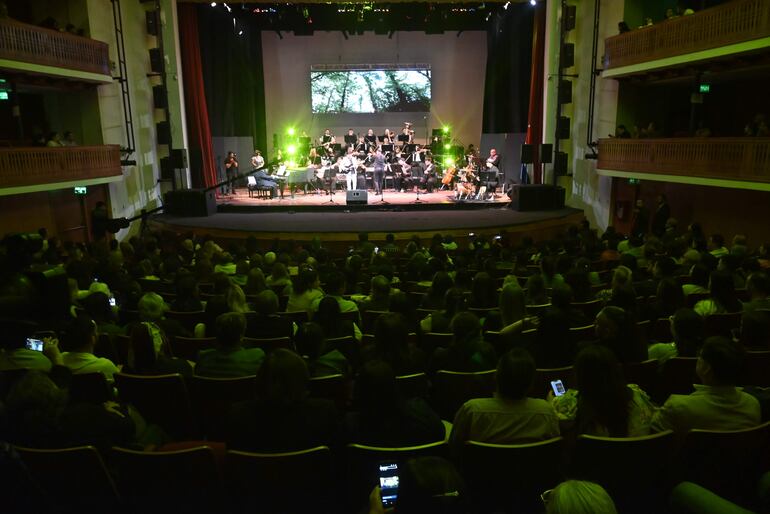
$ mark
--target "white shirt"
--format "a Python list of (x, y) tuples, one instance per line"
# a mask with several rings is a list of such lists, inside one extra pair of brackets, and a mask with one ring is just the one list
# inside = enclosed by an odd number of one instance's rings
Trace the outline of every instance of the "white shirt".
[(264, 159), (261, 155), (255, 156), (257, 155), (253, 156), (252, 155), (251, 161), (252, 167), (256, 169), (260, 169), (260, 168), (264, 167)]

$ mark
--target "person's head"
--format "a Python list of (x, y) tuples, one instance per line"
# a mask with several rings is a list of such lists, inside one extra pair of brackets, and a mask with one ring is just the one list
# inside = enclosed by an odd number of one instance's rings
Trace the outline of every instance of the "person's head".
[(593, 482), (574, 480), (568, 480), (560, 484), (554, 489), (544, 493), (545, 509), (546, 514), (616, 514), (617, 512), (614, 502), (607, 492), (599, 485)]
[(260, 393), (263, 399), (271, 403), (283, 405), (288, 405), (296, 403), (304, 399), (308, 393), (309, 372), (306, 363), (299, 355), (288, 349), (279, 348), (268, 354), (258, 372), (257, 377)]
[(742, 316), (740, 328), (740, 342), (744, 347), (749, 349), (766, 350), (770, 349), (770, 315), (768, 311), (758, 310), (750, 310), (745, 312)]
[(485, 272), (477, 272), (473, 280), (471, 294), (475, 307), (484, 308), (489, 308), (497, 306), (497, 299), (496, 288), (493, 280), (489, 273)]
[(396, 511), (400, 514), (464, 514), (468, 512), (470, 503), (462, 477), (452, 463), (442, 457), (419, 457), (408, 460), (402, 467), (399, 488), (398, 505)]
[(227, 156), (228, 159), (236, 157), (235, 156), (235, 152), (231, 151), (228, 151)]
[(321, 353), (324, 341), (324, 335), (323, 330), (317, 323), (311, 322), (306, 322), (299, 325), (294, 336), (294, 340), (297, 351), (300, 355), (307, 357), (312, 363)]
[(334, 297), (327, 296), (322, 298), (318, 305), (318, 309), (314, 316), (313, 320), (321, 325), (327, 337), (331, 337), (331, 335), (338, 327), (341, 318), (340, 313), (341, 313), (339, 303)]
[(733, 278), (731, 273), (726, 271), (713, 271), (710, 276), (709, 285), (709, 290), (712, 298), (724, 307), (727, 308), (736, 301), (734, 283)]
[(453, 336), (453, 343), (459, 345), (467, 344), (479, 338), (481, 334), (481, 326), (478, 317), (474, 314), (470, 312), (461, 312), (454, 315), (451, 321), (451, 328)]
[(327, 294), (332, 295), (340, 295), (344, 294), (346, 283), (344, 274), (338, 271), (333, 271), (327, 276), (325, 288)]
[(257, 294), (254, 303), (255, 311), (262, 315), (273, 315), (277, 313), (279, 309), (279, 300), (275, 292), (269, 289), (267, 289)]
[(752, 300), (766, 299), (770, 293), (770, 277), (764, 272), (755, 272), (748, 277), (746, 285), (748, 292)]
[(684, 306), (685, 301), (682, 288), (676, 280), (672, 278), (665, 278), (658, 283), (657, 294), (657, 300), (665, 311), (663, 314), (668, 315), (672, 313), (676, 310)]
[(162, 319), (166, 310), (166, 304), (162, 297), (156, 293), (145, 293), (140, 299), (138, 303), (138, 308), (141, 321), (149, 321), (154, 322)]
[(300, 270), (294, 281), (292, 293), (296, 295), (300, 295), (312, 289), (320, 287), (318, 272), (309, 268), (305, 268)]
[(96, 292), (90, 294), (81, 301), (82, 304), (85, 310), (92, 319), (98, 323), (114, 321), (114, 317), (112, 309), (109, 303), (109, 296), (102, 292)]
[(148, 325), (144, 323), (134, 324), (131, 330), (130, 337), (131, 339), (128, 356), (128, 364), (132, 371), (137, 373), (154, 371), (156, 366), (157, 356), (154, 343), (153, 335)]
[(266, 280), (263, 271), (257, 267), (253, 267), (249, 272), (247, 278), (246, 286), (246, 290), (251, 294), (256, 294), (266, 289)]
[(710, 268), (704, 263), (697, 263), (691, 267), (690, 272), (690, 278), (693, 284), (698, 285), (703, 287), (707, 287), (709, 282)]
[(493, 156), (497, 155), (497, 152), (495, 148), (491, 148), (490, 151), (490, 155)]
[(389, 297), (391, 288), (389, 280), (385, 277), (381, 275), (377, 275), (371, 279), (371, 297), (379, 299), (386, 299)]
[(272, 266), (271, 273), (271, 277), (275, 280), (288, 278), (289, 275), (286, 266), (281, 262), (277, 262)]
[(67, 395), (65, 391), (57, 387), (45, 372), (30, 370), (17, 380), (10, 390), (6, 399), (4, 413), (7, 418), (8, 430), (7, 439), (12, 443), (30, 447), (39, 447), (49, 443), (51, 434), (59, 431), (58, 421), (67, 404)]
[(546, 304), (549, 300), (547, 295), (547, 291), (543, 277), (541, 274), (534, 274), (529, 277), (526, 284), (527, 292), (527, 304)]
[(506, 326), (524, 318), (526, 313), (526, 300), (524, 291), (519, 285), (516, 279), (505, 284), (499, 295), (499, 306), (503, 325)]
[(700, 352), (696, 367), (696, 373), (704, 385), (721, 386), (734, 386), (739, 383), (743, 365), (743, 353), (737, 344), (724, 337), (714, 336), (706, 339)]
[(497, 391), (500, 396), (506, 399), (513, 400), (519, 400), (525, 398), (532, 384), (536, 367), (534, 360), (528, 351), (522, 348), (514, 348), (506, 353), (499, 359), (497, 370)]
[(630, 396), (618, 361), (612, 350), (600, 344), (592, 344), (579, 352), (574, 363), (576, 386), (579, 392), (578, 403), (577, 425), (580, 432), (594, 432), (598, 426), (606, 429), (611, 437), (627, 437), (628, 403)]
[(702, 345), (705, 335), (705, 323), (703, 318), (692, 309), (686, 308), (679, 308), (670, 319), (670, 328), (673, 338), (676, 343), (679, 357), (695, 357), (700, 349)]
[(631, 269), (625, 266), (618, 266), (613, 273), (611, 285), (613, 289), (619, 286), (627, 285), (632, 283), (633, 279), (633, 273)]
[(194, 276), (190, 274), (185, 274), (178, 277), (176, 283), (176, 299), (197, 299), (199, 295), (198, 283)]
[(230, 312), (219, 315), (216, 319), (215, 324), (215, 332), (218, 345), (223, 348), (230, 349), (239, 347), (246, 328), (246, 318), (242, 313), (234, 312)]
[(552, 288), (551, 304), (555, 307), (562, 309), (569, 309), (570, 305), (573, 301), (573, 292), (571, 287), (565, 283), (558, 283)]
[(448, 290), (444, 296), (444, 309), (447, 316), (449, 317), (453, 316), (457, 313), (462, 312), (467, 310), (467, 298), (463, 290), (453, 287)]
[(429, 295), (436, 298), (442, 298), (453, 285), (453, 281), (450, 275), (444, 271), (439, 271), (434, 274), (431, 286), (429, 291)]
[(624, 336), (624, 330), (628, 324), (628, 318), (625, 310), (616, 306), (607, 306), (602, 309), (595, 318), (595, 330), (597, 338), (601, 340), (613, 339)]
[(388, 408), (396, 404), (399, 399), (398, 388), (394, 371), (390, 364), (383, 360), (370, 360), (362, 366), (356, 379), (356, 399), (362, 410), (378, 411), (382, 414), (388, 414)]
[(724, 245), (724, 237), (720, 234), (714, 234), (709, 238), (708, 245), (709, 250), (721, 249)]
[(95, 322), (86, 313), (82, 313), (70, 321), (61, 337), (62, 345), (63, 350), (88, 353), (93, 353), (97, 338), (97, 327)]
[(225, 294), (226, 302), (230, 311), (243, 313), (250, 311), (245, 294), (242, 288), (236, 284), (232, 284), (227, 290)]

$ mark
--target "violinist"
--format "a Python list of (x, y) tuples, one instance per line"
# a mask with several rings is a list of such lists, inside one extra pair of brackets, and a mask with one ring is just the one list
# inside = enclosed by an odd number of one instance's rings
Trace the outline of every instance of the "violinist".
[(436, 182), (436, 172), (434, 163), (432, 162), (432, 158), (428, 156), (425, 158), (424, 165), (423, 177), (420, 181), (420, 185), (425, 187), (427, 193), (432, 193)]
[(411, 190), (413, 186), (413, 182), (411, 170), (411, 166), (403, 157), (399, 157), (397, 164), (393, 165), (394, 171), (394, 184), (396, 191), (404, 192), (406, 190)]
[(344, 137), (344, 143), (347, 145), (355, 145), (358, 139), (353, 129), (349, 128), (347, 133)]

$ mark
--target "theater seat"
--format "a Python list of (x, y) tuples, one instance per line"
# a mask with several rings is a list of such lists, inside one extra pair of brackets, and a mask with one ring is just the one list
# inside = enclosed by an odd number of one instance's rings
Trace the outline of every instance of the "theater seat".
[(180, 374), (173, 374), (150, 376), (143, 376), (120, 373), (116, 373), (115, 382), (121, 401), (135, 406), (148, 422), (157, 424), (165, 430), (170, 436), (179, 440), (189, 438), (197, 432), (193, 420), (188, 391), (183, 378)]
[(552, 381), (561, 380), (566, 389), (570, 389), (575, 387), (574, 369), (571, 365), (567, 367), (559, 368), (536, 369), (532, 385), (529, 392), (529, 397), (540, 398), (545, 398), (552, 389), (551, 384)]
[(230, 408), (234, 403), (254, 399), (256, 395), (257, 385), (255, 376), (232, 378), (214, 378), (194, 376), (189, 381), (189, 390), (193, 411), (202, 434), (210, 440), (223, 441), (225, 436), (224, 431), (225, 421)]
[(340, 411), (345, 410), (350, 402), (351, 392), (351, 385), (349, 380), (342, 374), (337, 374), (320, 377), (314, 377), (309, 380), (308, 386), (311, 397), (332, 400)]
[(267, 354), (278, 348), (293, 350), (293, 345), (289, 337), (265, 338), (257, 338), (243, 337), (242, 341), (244, 348), (260, 348)]
[(202, 350), (212, 349), (216, 347), (216, 337), (193, 338), (178, 336), (169, 341), (172, 353), (174, 357), (196, 362), (199, 354)]
[(475, 398), (492, 397), (496, 389), (496, 370), (491, 370), (479, 372), (457, 372), (445, 370), (439, 370), (434, 378), (433, 387), (431, 398), (434, 407), (442, 419), (453, 420), (456, 413), (460, 406), (468, 400)]
[(427, 376), (425, 373), (417, 373), (415, 374), (396, 376), (396, 383), (401, 397), (405, 399), (418, 397), (427, 398), (428, 394), (429, 384)]

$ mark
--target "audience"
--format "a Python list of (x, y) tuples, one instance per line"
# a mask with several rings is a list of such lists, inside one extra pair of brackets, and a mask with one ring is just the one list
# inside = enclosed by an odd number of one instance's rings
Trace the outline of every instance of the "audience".
[(546, 514), (616, 514), (617, 512), (614, 502), (607, 492), (599, 485), (591, 482), (575, 480), (568, 480), (560, 484), (552, 490), (546, 492), (543, 496)]
[(73, 374), (102, 373), (109, 382), (113, 382), (113, 375), (119, 371), (118, 367), (111, 361), (103, 357), (98, 357), (93, 353), (97, 338), (97, 327), (95, 322), (84, 313), (72, 320), (62, 338), (63, 347), (69, 351), (62, 352), (62, 364), (71, 370)]
[(431, 370), (444, 370), (464, 372), (483, 371), (496, 368), (496, 356), (494, 348), (481, 338), (481, 328), (479, 320), (474, 314), (467, 312), (460, 312), (454, 316), (451, 323), (452, 341), (449, 348), (437, 348), (434, 353), (430, 365)]
[(663, 361), (675, 357), (696, 357), (703, 343), (705, 335), (705, 323), (703, 318), (691, 309), (682, 308), (677, 310), (669, 319), (671, 334), (674, 342), (668, 343), (657, 343), (648, 347), (648, 358)]
[(246, 328), (246, 318), (242, 313), (230, 312), (218, 316), (215, 324), (217, 348), (201, 351), (194, 370), (196, 375), (218, 378), (250, 376), (256, 374), (265, 357), (264, 351), (259, 348), (251, 348), (247, 349), (242, 346), (242, 341)]
[(733, 278), (730, 273), (723, 271), (715, 271), (710, 274), (709, 289), (710, 297), (696, 303), (694, 309), (698, 314), (705, 317), (711, 314), (742, 312), (743, 306), (736, 296)]

